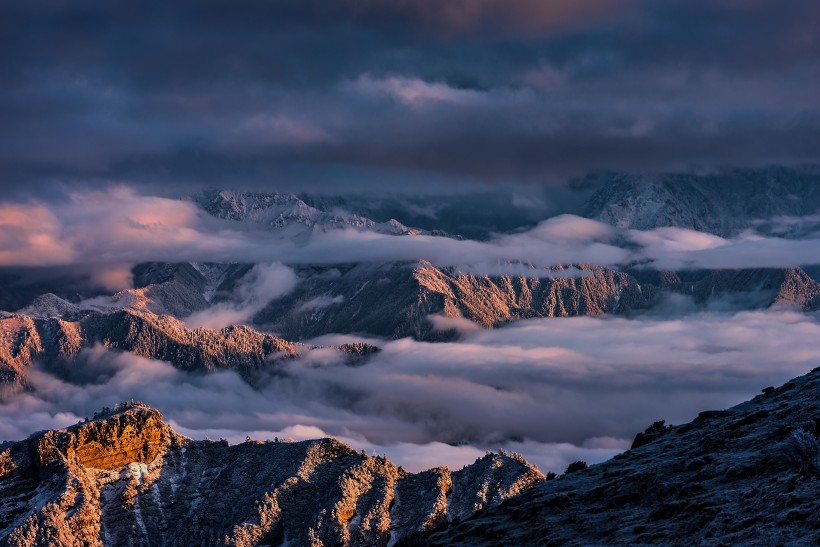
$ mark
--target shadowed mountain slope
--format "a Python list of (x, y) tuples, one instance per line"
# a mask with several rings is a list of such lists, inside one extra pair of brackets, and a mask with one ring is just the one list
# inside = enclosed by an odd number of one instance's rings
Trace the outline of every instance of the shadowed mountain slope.
[(726, 237), (736, 235), (743, 230), (755, 226), (756, 222), (780, 216), (803, 216), (815, 214), (820, 208), (820, 167), (795, 168), (770, 167), (762, 169), (727, 169), (707, 174), (682, 173), (653, 176), (638, 176), (623, 174), (608, 174), (592, 176), (588, 179), (603, 184), (587, 201), (584, 215), (619, 227), (643, 230), (659, 227), (673, 226), (711, 233)]
[(620, 271), (581, 264), (575, 271), (560, 267), (526, 275), (483, 276), (434, 266), (423, 261), (416, 263), (364, 264), (325, 268), (304, 268), (299, 271), (301, 280), (293, 292), (270, 302), (253, 320), (289, 339), (307, 339), (327, 333), (359, 333), (398, 338), (407, 336), (427, 340), (446, 339), (454, 335), (445, 322), (431, 323), (430, 316), (467, 319), (485, 328), (495, 327), (519, 319), (611, 314), (628, 314), (649, 309), (665, 295), (675, 294), (689, 296), (696, 306), (724, 305), (740, 309), (762, 309), (777, 305), (790, 305), (806, 311), (816, 310), (820, 304), (820, 285), (800, 269), (708, 270), (681, 272), (664, 272), (645, 270)]
[(820, 384), (820, 368), (776, 388), (766, 388), (760, 396), (727, 410), (704, 411), (691, 423), (671, 427), (658, 422), (637, 437), (632, 449), (606, 462), (559, 477), (459, 523), (408, 540), (404, 545), (681, 545), (818, 545), (820, 539)]

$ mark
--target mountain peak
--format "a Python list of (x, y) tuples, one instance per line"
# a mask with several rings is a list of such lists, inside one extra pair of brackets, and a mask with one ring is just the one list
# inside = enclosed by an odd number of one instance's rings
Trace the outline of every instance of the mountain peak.
[(149, 544), (308, 544), (311, 537), (326, 545), (383, 545), (455, 517), (468, 516), (478, 509), (492, 506), (545, 479), (542, 474), (522, 460), (503, 455), (481, 458), (476, 464), (452, 473), (446, 467), (409, 475), (385, 457), (365, 455), (332, 438), (293, 442), (249, 441), (231, 446), (226, 441), (196, 441), (180, 436), (162, 421), (160, 412), (140, 403), (130, 403), (105, 410), (94, 418), (64, 429), (36, 434), (24, 441), (0, 446), (0, 533), (12, 544), (101, 544), (112, 545), (132, 543)]
[(390, 235), (418, 235), (424, 231), (411, 229), (394, 219), (383, 222), (378, 222), (358, 214), (338, 208), (323, 210), (309, 205), (293, 193), (243, 192), (228, 190), (207, 190), (192, 199), (211, 216), (227, 220), (255, 223), (273, 230), (291, 230), (290, 237), (304, 237), (312, 231), (327, 231), (341, 229), (369, 230)]
[(587, 202), (584, 215), (619, 227), (645, 230), (665, 226), (672, 226), (717, 234), (724, 237), (736, 235), (746, 229), (756, 226), (757, 221), (784, 216), (803, 216), (815, 213), (820, 206), (820, 193), (818, 183), (820, 172), (816, 167), (772, 167), (761, 169), (726, 169), (711, 173), (669, 173), (650, 176), (613, 173), (593, 177), (600, 186)]
[(172, 439), (182, 439), (165, 424), (159, 411), (141, 403), (123, 403), (111, 409), (105, 409), (91, 418), (61, 430), (35, 435), (33, 440), (37, 443), (37, 453), (41, 456), (44, 465), (55, 456), (54, 449), (69, 460), (74, 460), (82, 466), (98, 469), (119, 469), (132, 462), (148, 463), (154, 460), (161, 451), (167, 448)]
[(40, 319), (46, 319), (54, 317), (62, 318), (69, 316), (76, 316), (80, 311), (79, 307), (64, 299), (52, 293), (45, 293), (35, 298), (30, 305), (20, 310), (19, 313)]

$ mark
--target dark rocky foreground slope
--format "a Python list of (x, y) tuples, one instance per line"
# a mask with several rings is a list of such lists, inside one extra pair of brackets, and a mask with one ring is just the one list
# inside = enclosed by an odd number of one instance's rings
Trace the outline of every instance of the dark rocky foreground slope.
[(438, 468), (412, 475), (383, 457), (366, 456), (331, 438), (299, 442), (247, 442), (229, 447), (226, 442), (196, 441), (180, 436), (164, 423), (158, 411), (134, 402), (94, 420), (63, 429), (36, 434), (24, 441), (0, 445), (0, 545), (19, 546), (50, 545), (318, 545), (387, 545), (407, 535), (497, 504), (545, 480), (543, 475), (520, 458), (491, 453), (459, 471)]
[(820, 367), (777, 388), (767, 388), (762, 395), (727, 410), (702, 412), (693, 422), (669, 428), (657, 423), (637, 437), (632, 449), (604, 463), (561, 476), (461, 522), (440, 526), (437, 530), (406, 539), (405, 545), (752, 545), (820, 545)]

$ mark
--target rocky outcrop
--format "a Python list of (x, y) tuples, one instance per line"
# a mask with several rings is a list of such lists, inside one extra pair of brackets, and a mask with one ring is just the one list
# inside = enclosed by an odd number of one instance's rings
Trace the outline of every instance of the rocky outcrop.
[(17, 390), (27, 385), (26, 373), (33, 360), (43, 352), (43, 345), (34, 320), (30, 317), (17, 315), (12, 315), (0, 318), (0, 387), (3, 391), (10, 390)]
[(101, 505), (106, 501), (101, 496), (101, 481), (97, 469), (121, 469), (135, 462), (153, 462), (173, 444), (177, 445), (184, 440), (162, 423), (161, 415), (155, 410), (138, 405), (119, 408), (114, 414), (66, 429), (36, 434), (23, 442), (0, 445), (0, 542), (4, 545), (100, 545), (100, 527)]
[[(58, 318), (36, 319), (23, 315), (13, 314), (0, 319), (0, 382), (5, 389), (17, 389), (26, 386), (26, 373), (33, 361), (38, 360), (56, 372), (60, 372), (60, 365), (76, 356), (81, 349), (97, 345), (116, 350), (130, 352), (142, 357), (167, 361), (184, 371), (205, 372), (223, 369), (235, 370), (251, 383), (261, 371), (270, 369), (278, 359), (285, 359), (295, 356), (299, 350), (298, 345), (244, 326), (234, 326), (219, 330), (203, 328), (189, 329), (180, 321), (169, 316), (159, 316), (152, 313), (126, 309), (106, 314), (90, 313), (78, 321), (66, 321)], [(353, 356), (363, 352), (350, 350)]]
[(774, 305), (780, 305), (799, 308), (804, 311), (817, 311), (820, 307), (820, 285), (804, 271), (798, 268), (793, 268), (785, 271), (782, 280), (779, 284), (777, 294), (774, 301)]
[(297, 442), (247, 442), (230, 447), (226, 442), (195, 441), (179, 436), (164, 424), (158, 411), (134, 402), (94, 419), (62, 430), (39, 433), (24, 441), (0, 446), (0, 545), (320, 545), (387, 545), (411, 534), (494, 505), (543, 481), (543, 475), (520, 458), (505, 454), (489, 454), (458, 472), (442, 468), (410, 475), (384, 457), (368, 456), (332, 439)]
[(637, 437), (632, 449), (607, 462), (568, 474), (544, 483), (460, 523), (444, 523), (436, 530), (405, 539), (404, 545), (682, 545), (820, 545), (820, 368), (776, 388), (767, 388), (756, 398), (727, 410), (704, 411), (691, 423), (669, 427), (659, 421)]

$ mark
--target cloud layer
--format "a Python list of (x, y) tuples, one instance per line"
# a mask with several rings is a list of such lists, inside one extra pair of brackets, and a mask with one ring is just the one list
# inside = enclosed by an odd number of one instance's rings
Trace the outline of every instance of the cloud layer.
[[(494, 450), (501, 446), (521, 452), (545, 469), (560, 471), (572, 459), (602, 460), (627, 447), (635, 434), (657, 419), (680, 423), (691, 420), (700, 410), (723, 408), (749, 398), (766, 386), (779, 384), (820, 364), (820, 324), (815, 317), (789, 312), (747, 312), (735, 314), (702, 313), (681, 320), (593, 318), (527, 320), (502, 329), (466, 333), (460, 342), (431, 344), (405, 340), (376, 341), (384, 350), (362, 366), (349, 367), (335, 350), (320, 348), (285, 366), (256, 392), (230, 371), (191, 377), (166, 363), (95, 349), (84, 352), (78, 365), (57, 377), (46, 371), (32, 372), (33, 392), (19, 394), (0, 403), (0, 438), (20, 438), (34, 430), (65, 425), (121, 400), (137, 398), (156, 406), (184, 433), (197, 437), (225, 437), (239, 442), (247, 432), (259, 438), (337, 436), (359, 448), (384, 452), (412, 470), (435, 464), (463, 465), (487, 449)], [(350, 338), (329, 335), (318, 342), (339, 343)]]
[[(643, 265), (661, 269), (790, 267), (820, 262), (820, 241), (816, 231), (805, 234), (802, 240), (759, 235), (751, 230), (731, 239), (681, 228), (665, 227), (643, 231), (618, 229), (603, 223), (571, 215), (554, 216), (523, 232), (492, 237), (487, 241), (462, 240), (424, 235), (399, 237), (352, 229), (316, 232), (304, 242), (280, 238), (262, 227), (212, 218), (190, 202), (137, 194), (125, 186), (103, 191), (75, 193), (64, 203), (0, 204), (0, 266), (92, 266), (107, 280), (126, 280), (129, 267), (138, 262), (225, 262), (305, 264), (321, 264), (428, 260), (438, 266), (451, 266), (470, 273), (523, 275), (558, 264), (590, 263), (604, 266)], [(253, 299), (254, 283), (265, 286), (267, 279), (255, 278), (239, 288), (249, 294), (236, 294), (239, 309), (245, 309)], [(580, 275), (579, 271), (569, 270), (550, 275)], [(790, 218), (791, 225), (800, 224), (800, 219)]]

